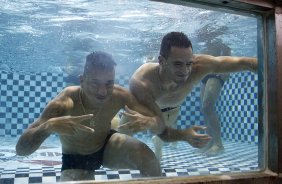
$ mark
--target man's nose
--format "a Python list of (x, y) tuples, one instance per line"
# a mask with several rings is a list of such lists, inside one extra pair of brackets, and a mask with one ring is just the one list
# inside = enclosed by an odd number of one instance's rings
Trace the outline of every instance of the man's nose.
[(187, 66), (183, 67), (180, 69), (181, 74), (186, 75), (189, 73), (189, 67), (185, 67)]
[(104, 86), (99, 86), (97, 92), (100, 96), (106, 96), (107, 94), (107, 88)]

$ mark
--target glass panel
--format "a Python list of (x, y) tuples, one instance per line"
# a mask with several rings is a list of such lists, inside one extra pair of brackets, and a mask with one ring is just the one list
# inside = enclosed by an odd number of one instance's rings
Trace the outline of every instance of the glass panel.
[[(120, 119), (123, 105), (111, 104), (102, 109), (87, 107), (94, 100), (81, 95), (76, 88), (78, 96), (73, 99), (74, 104), (81, 104), (74, 110), (61, 112), (61, 107), (52, 111), (52, 117), (64, 115), (76, 116), (90, 113), (94, 114), (94, 124), (95, 132), (81, 135), (80, 129), (73, 133), (80, 139), (72, 139), (65, 136), (60, 142), (58, 133), (54, 133), (45, 140), (36, 151), (26, 156), (16, 155), (15, 147), (19, 138), (32, 122), (37, 121), (49, 101), (53, 99), (67, 86), (78, 86), (87, 79), (78, 77), (83, 73), (86, 56), (95, 50), (111, 53), (116, 63), (115, 83), (129, 89), (129, 80), (138, 67), (147, 62), (157, 62), (162, 38), (171, 31), (184, 32), (192, 42), (194, 54), (209, 54), (217, 56), (223, 55), (257, 57), (258, 17), (243, 15), (221, 9), (199, 8), (159, 2), (134, 0), (100, 1), (77, 0), (73, 1), (9, 1), (1, 0), (0, 55), (1, 86), (0, 127), (0, 168), (1, 174), (0, 181), (39, 182), (53, 182), (60, 181), (62, 161), (62, 143), (64, 152), (70, 154), (89, 154), (98, 150), (103, 146), (106, 134), (110, 128), (109, 121), (116, 115), (113, 122), (115, 126)], [(155, 101), (163, 111), (163, 117), (167, 122), (171, 122), (171, 127), (178, 129), (185, 129), (195, 125), (208, 126), (207, 131), (201, 132), (210, 134), (213, 138), (203, 149), (198, 149), (183, 141), (171, 143), (164, 143), (149, 131), (140, 132), (133, 135), (136, 139), (129, 138), (134, 144), (126, 142), (124, 149), (118, 149), (118, 144), (112, 145), (107, 144), (105, 152), (105, 165), (95, 171), (95, 180), (129, 179), (157, 175), (158, 162), (151, 163), (148, 158), (155, 158), (151, 153), (155, 152), (160, 161), (162, 176), (188, 176), (257, 171), (261, 169), (258, 163), (258, 75), (249, 71), (241, 71), (226, 75), (211, 75), (203, 80), (197, 78), (182, 96), (171, 91), (167, 94), (173, 95), (164, 97), (165, 101), (160, 98)], [(94, 89), (100, 88), (104, 81), (95, 79), (91, 84)], [(144, 153), (139, 150), (140, 142), (147, 144), (150, 149), (141, 149)], [(37, 141), (46, 135), (39, 132), (32, 140)], [(47, 112), (40, 120), (44, 123), (51, 113)], [(177, 96), (178, 100), (170, 103), (166, 100)], [(31, 143), (25, 140), (22, 149), (28, 147)], [(101, 74), (111, 79), (110, 75), (97, 71), (96, 75)], [(99, 96), (94, 97), (103, 102), (103, 97)], [(114, 134), (110, 142), (119, 134)], [(81, 124), (91, 126), (83, 121)], [(88, 156), (85, 161), (91, 162)], [(73, 146), (74, 150), (67, 148)], [(109, 151), (110, 146), (115, 147)], [(156, 78), (151, 78), (153, 83)]]

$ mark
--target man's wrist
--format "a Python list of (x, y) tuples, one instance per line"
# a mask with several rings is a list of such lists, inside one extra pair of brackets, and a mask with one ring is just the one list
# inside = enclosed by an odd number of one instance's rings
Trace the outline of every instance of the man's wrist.
[(150, 126), (150, 128), (149, 128), (152, 133), (159, 135), (163, 133), (166, 129), (166, 125), (165, 127), (164, 123), (161, 122), (161, 118), (157, 117), (152, 117), (151, 120), (153, 120), (149, 122)]

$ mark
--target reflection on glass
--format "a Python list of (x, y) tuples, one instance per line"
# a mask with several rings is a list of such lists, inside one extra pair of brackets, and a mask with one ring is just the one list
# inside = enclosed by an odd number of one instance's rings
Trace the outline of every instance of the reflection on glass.
[[(15, 146), (20, 136), (30, 123), (38, 119), (47, 103), (57, 95), (65, 87), (80, 84), (79, 77), (83, 72), (86, 56), (93, 51), (104, 51), (112, 54), (116, 64), (115, 83), (128, 88), (128, 81), (138, 67), (150, 60), (157, 61), (159, 54), (161, 41), (164, 35), (172, 31), (179, 31), (185, 33), (192, 42), (194, 54), (229, 55), (215, 51), (219, 44), (223, 44), (231, 50), (230, 56), (240, 56), (257, 57), (257, 21), (256, 17), (250, 17), (217, 11), (157, 2), (132, 0), (128, 1), (80, 1), (41, 1), (1, 2), (1, 14), (0, 41), (1, 45), (0, 56), (1, 85), (0, 90), (0, 134), (2, 141), (0, 147), (0, 159), (1, 180), (27, 179), (37, 182), (52, 182), (59, 181), (61, 173), (61, 144), (57, 135), (50, 135), (35, 152), (28, 156), (17, 156), (15, 150)], [(229, 78), (224, 78), (224, 83), (219, 82), (216, 96), (209, 98), (202, 96), (201, 102), (201, 80), (194, 84), (193, 88), (179, 108), (172, 109), (173, 114), (166, 113), (164, 117), (169, 118), (173, 128), (183, 129), (196, 125), (203, 125), (208, 127), (207, 133), (215, 137), (206, 147), (200, 150), (185, 142), (166, 143), (153, 136), (148, 130), (132, 135), (146, 144), (155, 152), (160, 162), (163, 176), (188, 176), (253, 171), (258, 169), (258, 147), (257, 74), (245, 71), (230, 74)], [(118, 170), (102, 167), (94, 172), (95, 180), (128, 179), (141, 177), (139, 170)], [(218, 124), (211, 123), (208, 116), (211, 111), (218, 114)], [(115, 128), (120, 118), (119, 113), (115, 118)], [(43, 177), (38, 177), (39, 172), (43, 172)], [(214, 145), (219, 145), (220, 149), (214, 149)], [(17, 174), (11, 178), (11, 172)], [(215, 114), (209, 118), (216, 118)]]

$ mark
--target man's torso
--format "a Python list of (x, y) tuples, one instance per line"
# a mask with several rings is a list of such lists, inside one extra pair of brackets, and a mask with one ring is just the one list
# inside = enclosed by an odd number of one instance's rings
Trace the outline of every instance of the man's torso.
[[(148, 86), (153, 94), (155, 101), (160, 108), (161, 109), (169, 107), (177, 107), (181, 105), (185, 100), (187, 96), (192, 90), (195, 85), (198, 84), (205, 75), (203, 72), (199, 72), (199, 67), (197, 66), (193, 66), (191, 73), (187, 80), (183, 83), (176, 86), (177, 87), (168, 88), (166, 89), (161, 87), (160, 83), (160, 79), (157, 75), (159, 74), (156, 71), (158, 67), (158, 64), (150, 64), (144, 68), (144, 72), (142, 75), (149, 78), (146, 79), (152, 83)], [(146, 73), (146, 67), (148, 69)]]
[[(110, 101), (106, 102), (102, 107), (92, 112), (87, 111), (86, 114), (92, 113), (94, 117), (92, 119), (83, 121), (80, 124), (93, 128), (95, 131), (94, 133), (90, 133), (83, 131), (78, 132), (73, 135), (61, 135), (60, 138), (62, 145), (62, 149), (63, 153), (68, 154), (90, 154), (95, 152), (99, 150), (104, 144), (106, 138), (110, 131), (111, 125), (110, 123), (112, 119), (122, 106), (123, 103), (119, 97), (114, 93)], [(85, 115), (79, 96), (79, 87), (76, 89), (72, 90), (71, 95), (69, 96), (72, 100), (74, 104), (73, 108), (69, 111), (67, 115), (76, 116)]]

